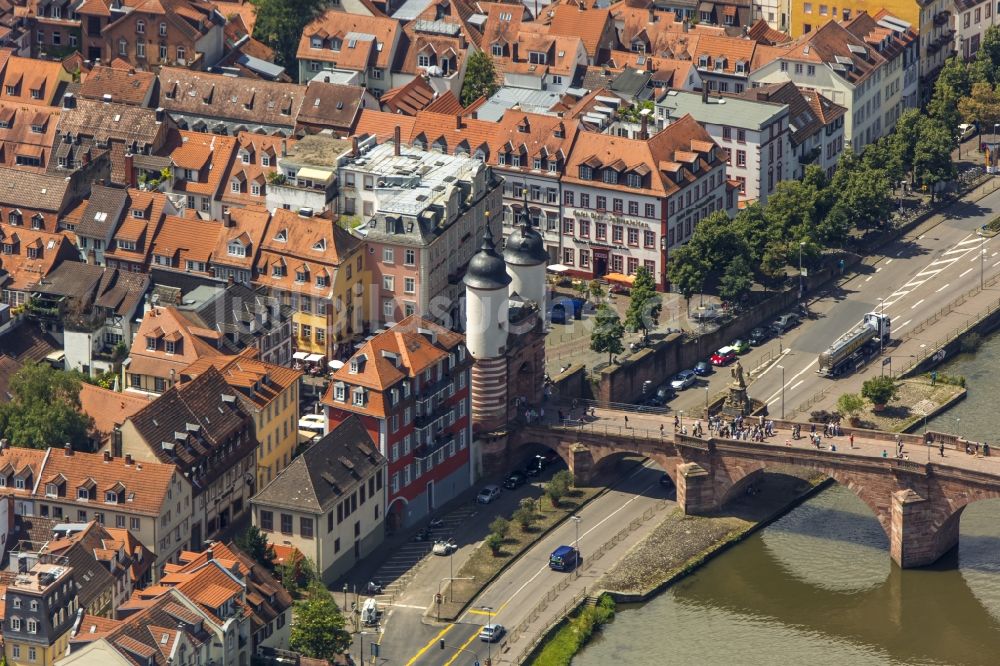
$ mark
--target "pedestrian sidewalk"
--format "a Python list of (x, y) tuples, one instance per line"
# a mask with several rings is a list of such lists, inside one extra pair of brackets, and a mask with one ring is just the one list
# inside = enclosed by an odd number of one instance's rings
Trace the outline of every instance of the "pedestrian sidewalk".
[(659, 500), (645, 510), (643, 515), (634, 519), (616, 533), (610, 534), (603, 544), (591, 553), (586, 553), (584, 563), (578, 575), (566, 576), (527, 614), (522, 622), (510, 630), (509, 638), (502, 642), (499, 655), (493, 660), (493, 664), (522, 664), (553, 627), (585, 601), (586, 597), (599, 595), (602, 591), (597, 586), (604, 573), (609, 570), (635, 546), (648, 537), (661, 521), (676, 504), (668, 500)]

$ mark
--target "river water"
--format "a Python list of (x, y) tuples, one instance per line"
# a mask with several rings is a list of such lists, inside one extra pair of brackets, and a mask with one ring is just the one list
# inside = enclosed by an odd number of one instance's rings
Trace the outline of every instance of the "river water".
[[(573, 662), (573, 666), (705, 664), (733, 666), (822, 665), (984, 665), (1000, 665), (1000, 499), (971, 504), (962, 514), (960, 548), (932, 568), (904, 571), (892, 564), (888, 554), (888, 538), (868, 508), (848, 489), (834, 485), (719, 557), (650, 602), (624, 609)], [(990, 397), (1000, 392), (1000, 373), (996, 372), (1000, 343), (1000, 334), (986, 341), (976, 355), (959, 356), (939, 371), (966, 376), (971, 389), (967, 400), (929, 424), (933, 429), (960, 433), (974, 440), (1000, 441)]]

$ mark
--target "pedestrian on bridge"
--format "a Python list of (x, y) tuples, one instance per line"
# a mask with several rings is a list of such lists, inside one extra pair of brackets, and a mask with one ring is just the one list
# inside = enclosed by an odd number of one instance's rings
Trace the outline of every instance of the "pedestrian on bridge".
[(628, 417), (626, 414), (624, 417), (625, 429), (629, 428), (629, 424)]
[(659, 428), (660, 432), (660, 436), (663, 437), (664, 435), (664, 424), (662, 423), (660, 423)]
[(940, 454), (941, 457), (945, 457), (944, 449), (945, 451), (945, 449), (943, 441), (942, 441), (939, 446), (939, 450)]
[(850, 446), (851, 450), (855, 448), (854, 441), (854, 435), (852, 432), (849, 437)]

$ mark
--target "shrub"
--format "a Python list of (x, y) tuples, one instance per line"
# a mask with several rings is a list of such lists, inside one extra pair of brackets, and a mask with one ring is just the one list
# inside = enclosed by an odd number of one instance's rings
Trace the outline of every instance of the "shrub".
[(862, 411), (864, 407), (864, 400), (860, 395), (852, 393), (845, 393), (838, 398), (837, 405), (838, 410), (845, 415), (853, 422), (858, 413)]
[(861, 395), (869, 400), (876, 406), (883, 406), (896, 397), (898, 389), (896, 383), (891, 377), (883, 376), (869, 378), (863, 383)]
[(545, 492), (554, 506), (558, 506), (562, 498), (568, 494), (572, 481), (572, 476), (566, 469), (556, 473), (546, 485)]
[(546, 642), (533, 663), (540, 666), (568, 666), (576, 654), (587, 642), (594, 631), (613, 619), (615, 612), (615, 604), (612, 598), (605, 594), (600, 597), (596, 606), (583, 608), (574, 616), (567, 620), (557, 632)]
[(503, 537), (502, 537), (496, 533), (491, 533), (486, 537), (485, 542), (494, 556), (499, 556), (501, 548), (503, 544)]
[(527, 530), (530, 526), (534, 519), (534, 512), (528, 508), (521, 507), (514, 512), (512, 516), (513, 520), (519, 524), (522, 530)]

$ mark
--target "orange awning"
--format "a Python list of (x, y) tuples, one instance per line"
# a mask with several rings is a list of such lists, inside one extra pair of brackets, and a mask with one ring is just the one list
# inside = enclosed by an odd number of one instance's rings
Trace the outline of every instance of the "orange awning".
[(632, 285), (634, 281), (634, 276), (629, 276), (619, 273), (609, 273), (604, 275), (604, 279), (610, 282), (615, 282), (630, 285)]

